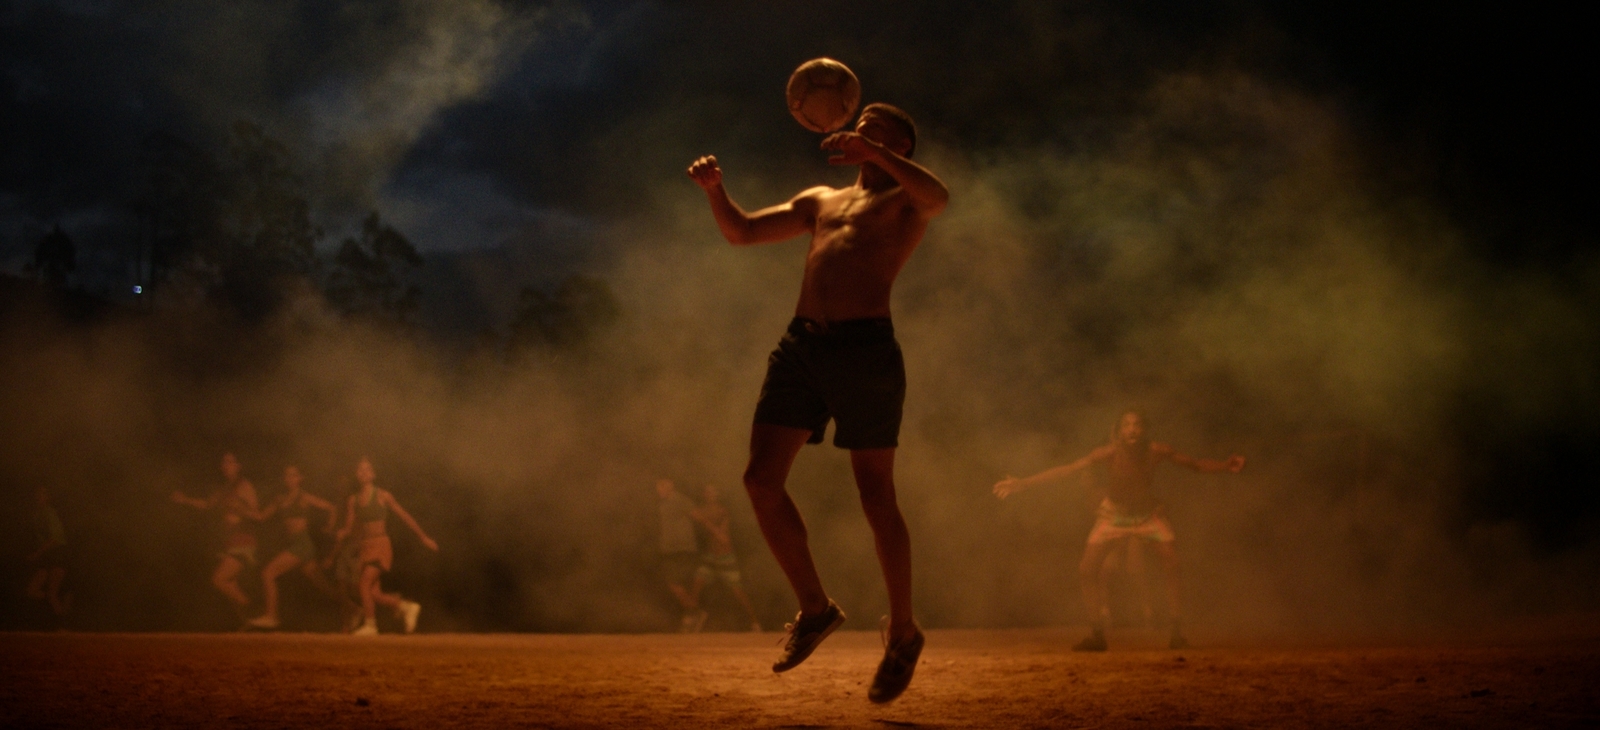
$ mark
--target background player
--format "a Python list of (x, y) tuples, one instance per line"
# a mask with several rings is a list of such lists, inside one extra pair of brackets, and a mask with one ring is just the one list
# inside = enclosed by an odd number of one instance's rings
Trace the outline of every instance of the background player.
[(690, 513), (706, 534), (705, 548), (700, 554), (690, 593), (697, 607), (704, 588), (713, 578), (720, 579), (745, 611), (752, 632), (761, 632), (761, 626), (752, 603), (744, 589), (738, 560), (732, 545), (730, 515), (722, 501), (720, 491), (715, 485), (708, 484), (703, 489), (703, 503)]
[(380, 603), (392, 609), (403, 622), (405, 633), (413, 633), (421, 607), (416, 602), (404, 600), (399, 594), (383, 593), (380, 582), (381, 574), (392, 569), (393, 557), (392, 544), (386, 530), (387, 517), (391, 511), (405, 523), (428, 549), (438, 551), (438, 545), (401, 506), (389, 492), (375, 486), (375, 471), (369, 459), (363, 457), (357, 465), (356, 478), (361, 488), (347, 499), (345, 526), (338, 532), (337, 539), (341, 544), (354, 533), (360, 539), (357, 557), (363, 621), (352, 633), (356, 635), (377, 635), (376, 605)]
[(67, 540), (64, 528), (58, 514), (51, 504), (48, 489), (41, 486), (35, 491), (35, 505), (32, 515), (32, 523), (35, 540), (35, 549), (25, 558), (32, 575), (26, 587), (26, 594), (29, 598), (46, 601), (58, 622), (70, 609), (71, 593), (63, 595), (61, 589), (66, 576), (67, 554)]
[(223, 454), (221, 467), (226, 484), (205, 498), (194, 498), (175, 490), (171, 497), (174, 502), (203, 510), (220, 510), (220, 549), (218, 553), (218, 562), (211, 579), (213, 586), (228, 599), (243, 620), (245, 608), (249, 605), (249, 598), (239, 586), (238, 577), (245, 567), (255, 565), (257, 541), (251, 526), (245, 520), (261, 520), (255, 488), (249, 480), (242, 477), (242, 467), (232, 452)]
[(1123, 413), (1113, 430), (1110, 443), (1067, 465), (1055, 467), (1023, 479), (1009, 477), (995, 484), (992, 491), (1002, 499), (1035, 485), (1067, 477), (1096, 463), (1108, 466), (1107, 492), (1100, 505), (1096, 522), (1090, 533), (1079, 569), (1081, 588), (1092, 627), (1091, 634), (1074, 648), (1081, 651), (1105, 651), (1105, 627), (1107, 616), (1105, 562), (1111, 548), (1128, 540), (1144, 540), (1155, 550), (1163, 570), (1171, 627), (1170, 646), (1176, 650), (1188, 646), (1181, 632), (1181, 611), (1179, 569), (1175, 546), (1175, 536), (1152, 489), (1153, 469), (1164, 460), (1204, 473), (1239, 472), (1244, 466), (1245, 458), (1234, 454), (1224, 461), (1196, 459), (1175, 451), (1170, 445), (1148, 440), (1145, 421), (1141, 414), (1131, 411)]
[(302, 490), (303, 476), (297, 466), (289, 465), (284, 472), (285, 492), (269, 502), (262, 512), (263, 519), (275, 515), (279, 517), (284, 531), (284, 549), (263, 567), (261, 572), (265, 610), (262, 615), (250, 621), (249, 625), (258, 628), (277, 628), (280, 623), (278, 608), (279, 604), (278, 577), (298, 567), (310, 582), (320, 590), (344, 603), (348, 601), (343, 592), (331, 585), (319, 569), (316, 559), (316, 547), (309, 530), (310, 510), (314, 508), (328, 513), (324, 533), (333, 533), (336, 509), (331, 503)]
[(699, 631), (707, 617), (706, 612), (701, 609), (697, 599), (698, 591), (691, 592), (691, 584), (699, 563), (699, 551), (693, 514), (696, 507), (692, 500), (680, 493), (670, 479), (660, 479), (654, 484), (658, 497), (659, 527), (659, 546), (661, 554), (661, 576), (681, 608), (680, 631), (688, 634)]

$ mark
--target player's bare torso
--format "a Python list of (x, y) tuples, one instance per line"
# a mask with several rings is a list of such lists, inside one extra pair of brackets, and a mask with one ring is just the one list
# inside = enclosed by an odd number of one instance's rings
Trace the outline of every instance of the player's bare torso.
[(1091, 460), (1106, 464), (1108, 475), (1106, 487), (1106, 497), (1119, 512), (1125, 514), (1148, 514), (1159, 506), (1159, 501), (1153, 492), (1153, 470), (1158, 463), (1171, 457), (1174, 449), (1165, 443), (1151, 442), (1141, 448), (1120, 448), (1114, 445), (1102, 446), (1091, 453)]
[(886, 186), (853, 185), (842, 189), (819, 187), (806, 190), (793, 201), (796, 208), (811, 217), (812, 233), (796, 315), (824, 322), (871, 317), (888, 317), (890, 294), (894, 280), (919, 243), (929, 221), (914, 208), (901, 187), (891, 182)]

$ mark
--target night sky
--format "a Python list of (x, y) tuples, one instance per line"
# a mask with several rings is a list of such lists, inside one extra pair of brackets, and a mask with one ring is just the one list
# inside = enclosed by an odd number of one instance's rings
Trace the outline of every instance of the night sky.
[[(549, 290), (575, 273), (608, 282), (623, 303), (622, 365), (574, 388), (612, 391), (570, 408), (635, 409), (604, 378), (644, 379), (706, 367), (743, 389), (655, 423), (663, 437), (606, 424), (639, 457), (680, 449), (679, 470), (736, 472), (754, 374), (787, 306), (763, 290), (798, 282), (796, 249), (723, 263), (712, 220), (682, 169), (699, 154), (718, 155), (735, 198), (752, 209), (815, 183), (848, 184), (849, 172), (830, 169), (782, 104), (783, 81), (798, 62), (824, 54), (846, 61), (862, 79), (865, 101), (891, 101), (916, 117), (927, 164), (949, 180), (956, 198), (896, 291), (907, 332), (984, 331), (981, 347), (923, 347), (927, 388), (961, 388), (969, 401), (924, 400), (919, 440), (1019, 445), (994, 455), (949, 457), (976, 482), (1075, 455), (1124, 403), (1172, 414), (1173, 432), (1220, 449), (1271, 443), (1285, 432), (1362, 432), (1387, 445), (1395, 491), (1429, 495), (1430, 513), (1457, 547), (1512, 524), (1535, 559), (1597, 565), (1600, 494), (1590, 466), (1600, 455), (1600, 266), (1590, 198), (1596, 119), (1585, 98), (1596, 87), (1585, 23), (1563, 5), (1384, 7), (1328, 2), (716, 2), (123, 2), (16, 0), (0, 5), (0, 269), (21, 277), (39, 239), (58, 224), (78, 246), (71, 287), (122, 304), (132, 303), (134, 204), (148, 182), (139, 150), (156, 134), (220, 155), (236, 122), (251, 122), (289, 149), (327, 254), (374, 210), (420, 250), (421, 342), (454, 346), (507, 328), (522, 286)], [(660, 361), (633, 360), (665, 321), (675, 327)], [(709, 419), (733, 434), (703, 448), (695, 427)], [(711, 333), (698, 345), (679, 342), (684, 322)], [(605, 476), (650, 483), (646, 467)], [(546, 616), (505, 625), (579, 625)], [(991, 440), (949, 434), (1003, 427)], [(1061, 434), (1066, 446), (1039, 447), (1043, 433)], [(687, 392), (713, 393), (691, 373)]]

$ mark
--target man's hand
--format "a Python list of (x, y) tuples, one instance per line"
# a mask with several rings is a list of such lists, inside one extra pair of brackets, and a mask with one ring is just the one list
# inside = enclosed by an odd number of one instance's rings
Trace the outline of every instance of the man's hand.
[(421, 540), (424, 546), (432, 551), (437, 552), (439, 551), (439, 547), (436, 541), (434, 541), (431, 537), (423, 536)]
[(722, 172), (714, 156), (703, 156), (692, 163), (687, 170), (688, 175), (704, 190), (711, 191), (722, 184)]
[(1014, 477), (1008, 475), (1007, 478), (996, 483), (993, 488), (993, 493), (998, 497), (1003, 499), (1015, 493), (1022, 491), (1023, 487), (1022, 481)]
[(1232, 473), (1238, 473), (1245, 467), (1245, 458), (1240, 455), (1231, 455), (1224, 464), (1225, 469)]
[(874, 158), (883, 150), (881, 146), (852, 131), (841, 131), (829, 135), (821, 143), (819, 148), (839, 153), (828, 156), (829, 165), (858, 165)]

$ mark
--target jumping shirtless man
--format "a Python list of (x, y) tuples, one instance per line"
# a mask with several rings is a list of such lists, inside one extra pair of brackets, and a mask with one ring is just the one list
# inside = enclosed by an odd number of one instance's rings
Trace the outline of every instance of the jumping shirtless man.
[(836, 422), (835, 446), (850, 450), (853, 471), (887, 585), (890, 611), (886, 651), (868, 694), (873, 702), (893, 701), (908, 685), (925, 640), (912, 614), (910, 540), (894, 494), (893, 467), (905, 387), (903, 361), (890, 319), (890, 291), (896, 276), (920, 242), (930, 220), (945, 208), (949, 191), (934, 174), (909, 159), (915, 148), (916, 126), (905, 112), (885, 104), (868, 104), (853, 131), (834, 132), (820, 143), (833, 165), (858, 165), (860, 173), (852, 185), (839, 189), (820, 186), (806, 189), (787, 202), (748, 214), (728, 197), (715, 157), (696, 159), (687, 172), (704, 191), (722, 234), (734, 246), (776, 242), (807, 233), (811, 236), (796, 314), (770, 359), (752, 427), (750, 458), (743, 479), (765, 539), (796, 594), (800, 608), (774, 672), (787, 671), (802, 662), (846, 617), (824, 590), (808, 547), (806, 527), (785, 487), (787, 475), (802, 445), (821, 442), (829, 418)]
[(1132, 410), (1122, 415), (1112, 433), (1111, 441), (1073, 462), (1021, 479), (1009, 477), (995, 484), (992, 491), (1002, 499), (1035, 485), (1065, 478), (1094, 464), (1107, 464), (1109, 473), (1107, 492), (1100, 505), (1097, 520), (1088, 537), (1085, 551), (1078, 570), (1085, 606), (1091, 618), (1092, 634), (1073, 648), (1078, 651), (1106, 651), (1105, 626), (1108, 611), (1104, 570), (1109, 550), (1129, 540), (1145, 540), (1154, 547), (1163, 569), (1171, 627), (1170, 647), (1177, 650), (1188, 646), (1181, 632), (1179, 578), (1174, 534), (1151, 487), (1154, 467), (1163, 460), (1204, 473), (1240, 472), (1246, 463), (1243, 456), (1233, 455), (1224, 461), (1197, 459), (1175, 451), (1169, 444), (1148, 440), (1144, 418)]

